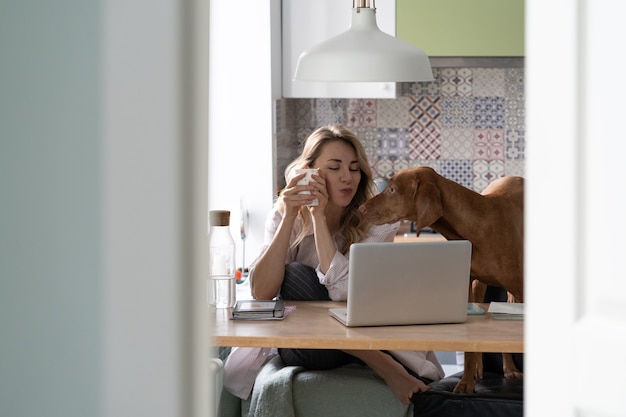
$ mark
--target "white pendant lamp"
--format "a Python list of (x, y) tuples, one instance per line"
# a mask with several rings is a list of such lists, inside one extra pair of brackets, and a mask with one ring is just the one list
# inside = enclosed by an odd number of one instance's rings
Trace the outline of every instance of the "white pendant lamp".
[(300, 56), (296, 67), (294, 79), (300, 81), (345, 82), (410, 82), (434, 80), (428, 56), (421, 50), (410, 44), (383, 32), (378, 27), (376, 21), (376, 10), (374, 0), (353, 0), (352, 21), (348, 30), (303, 52)]

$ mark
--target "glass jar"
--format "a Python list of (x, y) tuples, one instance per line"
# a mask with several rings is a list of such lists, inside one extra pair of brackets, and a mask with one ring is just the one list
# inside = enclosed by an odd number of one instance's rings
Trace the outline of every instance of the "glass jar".
[(213, 210), (209, 212), (210, 218), (209, 245), (209, 278), (207, 284), (207, 291), (208, 303), (218, 308), (225, 308), (234, 307), (236, 302), (236, 265), (235, 244), (229, 230), (230, 211), (222, 210)]

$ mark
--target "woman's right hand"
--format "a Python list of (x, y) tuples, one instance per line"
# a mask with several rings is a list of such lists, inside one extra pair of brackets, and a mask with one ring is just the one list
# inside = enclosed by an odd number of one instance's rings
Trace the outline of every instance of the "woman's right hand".
[[(310, 204), (315, 198), (314, 192), (316, 191), (316, 187), (312, 184), (304, 185), (297, 185), (298, 181), (305, 177), (306, 173), (295, 175), (288, 183), (283, 192), (283, 200), (285, 208), (285, 215), (296, 215), (301, 207)], [(312, 194), (299, 194), (303, 191), (308, 191)]]

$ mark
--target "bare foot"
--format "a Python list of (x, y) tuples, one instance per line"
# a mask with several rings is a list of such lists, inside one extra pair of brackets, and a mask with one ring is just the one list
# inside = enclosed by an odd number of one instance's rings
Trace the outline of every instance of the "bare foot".
[(408, 373), (404, 367), (389, 355), (379, 351), (348, 351), (346, 352), (361, 359), (381, 377), (390, 388), (393, 394), (404, 404), (410, 404), (414, 393), (428, 391), (430, 387)]
[(404, 404), (410, 404), (414, 393), (427, 391), (431, 388), (420, 380), (410, 375), (400, 364), (396, 364), (399, 366), (395, 369), (389, 369), (384, 372), (384, 375), (380, 375), (385, 381), (392, 391), (395, 396)]

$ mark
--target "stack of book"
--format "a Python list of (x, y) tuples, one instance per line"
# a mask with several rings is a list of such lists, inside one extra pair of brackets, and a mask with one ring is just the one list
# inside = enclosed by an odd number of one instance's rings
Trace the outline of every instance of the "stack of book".
[(277, 300), (242, 300), (237, 302), (232, 314), (233, 319), (248, 320), (271, 320), (282, 319), (285, 314), (285, 309), (284, 302), (281, 298)]
[(502, 320), (523, 320), (524, 316), (524, 303), (493, 302), (492, 302), (491, 302), (487, 313), (491, 313), (493, 319)]

